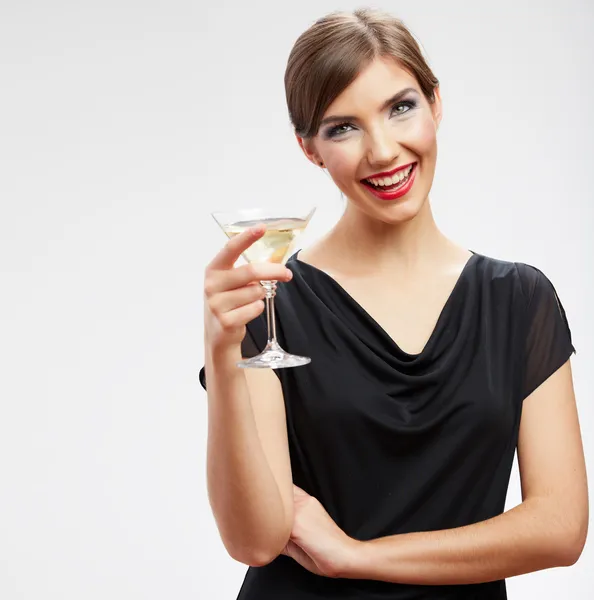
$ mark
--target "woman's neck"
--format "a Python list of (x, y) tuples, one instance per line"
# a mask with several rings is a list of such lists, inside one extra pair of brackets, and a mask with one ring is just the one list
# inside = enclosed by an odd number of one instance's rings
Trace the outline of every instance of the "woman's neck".
[(413, 273), (430, 272), (444, 262), (460, 259), (468, 252), (454, 244), (444, 236), (435, 223), (429, 201), (426, 199), (421, 209), (413, 219), (397, 224), (390, 224), (373, 219), (350, 204), (337, 224), (320, 242), (316, 249), (312, 254), (326, 266), (346, 275), (356, 277), (387, 274), (392, 278), (408, 277)]

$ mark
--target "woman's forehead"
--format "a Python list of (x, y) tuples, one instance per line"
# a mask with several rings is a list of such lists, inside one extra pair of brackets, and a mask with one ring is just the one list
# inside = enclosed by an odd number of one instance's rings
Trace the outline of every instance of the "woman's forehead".
[(403, 89), (412, 88), (420, 92), (416, 78), (398, 64), (395, 59), (378, 57), (365, 67), (329, 106), (324, 116), (335, 114), (349, 114), (359, 111), (380, 110), (386, 100)]

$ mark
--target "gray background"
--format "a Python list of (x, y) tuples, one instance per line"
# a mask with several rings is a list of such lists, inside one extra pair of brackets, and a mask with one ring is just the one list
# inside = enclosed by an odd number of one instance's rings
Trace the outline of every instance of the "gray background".
[[(18, 1), (1, 0), (0, 13), (0, 596), (3, 600), (196, 599), (236, 598), (246, 567), (228, 557), (218, 535), (206, 493), (206, 396), (196, 378), (203, 363), (203, 268), (226, 240), (208, 213), (219, 208), (252, 205), (279, 198), (314, 202), (319, 208), (301, 244), (307, 246), (331, 227), (344, 207), (337, 187), (303, 157), (288, 126), (282, 77), (290, 48), (299, 34), (325, 12), (360, 4), (305, 0), (299, 3), (220, 1), (209, 5), (181, 0)], [(375, 3), (401, 17), (421, 42), (442, 86), (444, 117), (439, 133), (439, 161), (431, 198), (437, 221), (446, 235), (480, 253), (537, 265), (552, 279), (565, 306), (578, 351), (572, 366), (588, 462), (594, 457), (593, 370), (594, 355), (592, 206), (594, 9), (591, 0), (467, 2), (449, 0)], [(509, 579), (509, 598), (592, 598), (592, 553), (590, 542), (577, 565)], [(515, 464), (506, 508), (521, 502)]]

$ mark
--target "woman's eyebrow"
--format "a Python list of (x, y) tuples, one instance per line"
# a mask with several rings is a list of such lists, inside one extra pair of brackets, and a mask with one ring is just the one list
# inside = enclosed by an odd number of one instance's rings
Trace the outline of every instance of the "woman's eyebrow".
[[(416, 93), (418, 91), (414, 88), (409, 87), (398, 92), (384, 102), (381, 107), (380, 111), (384, 110), (394, 103), (401, 99), (403, 97), (412, 92)], [(346, 121), (357, 120), (357, 116), (330, 116), (325, 118), (321, 120), (320, 125), (321, 126), (330, 122), (342, 121)]]

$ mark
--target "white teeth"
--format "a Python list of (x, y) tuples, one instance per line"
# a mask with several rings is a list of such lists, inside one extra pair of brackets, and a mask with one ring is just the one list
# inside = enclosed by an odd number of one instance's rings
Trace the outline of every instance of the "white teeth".
[(394, 175), (390, 178), (379, 178), (381, 179), (373, 178), (368, 179), (366, 180), (377, 186), (388, 186), (396, 184), (400, 182), (404, 179), (410, 174), (411, 170), (414, 165), (410, 165), (410, 166)]

